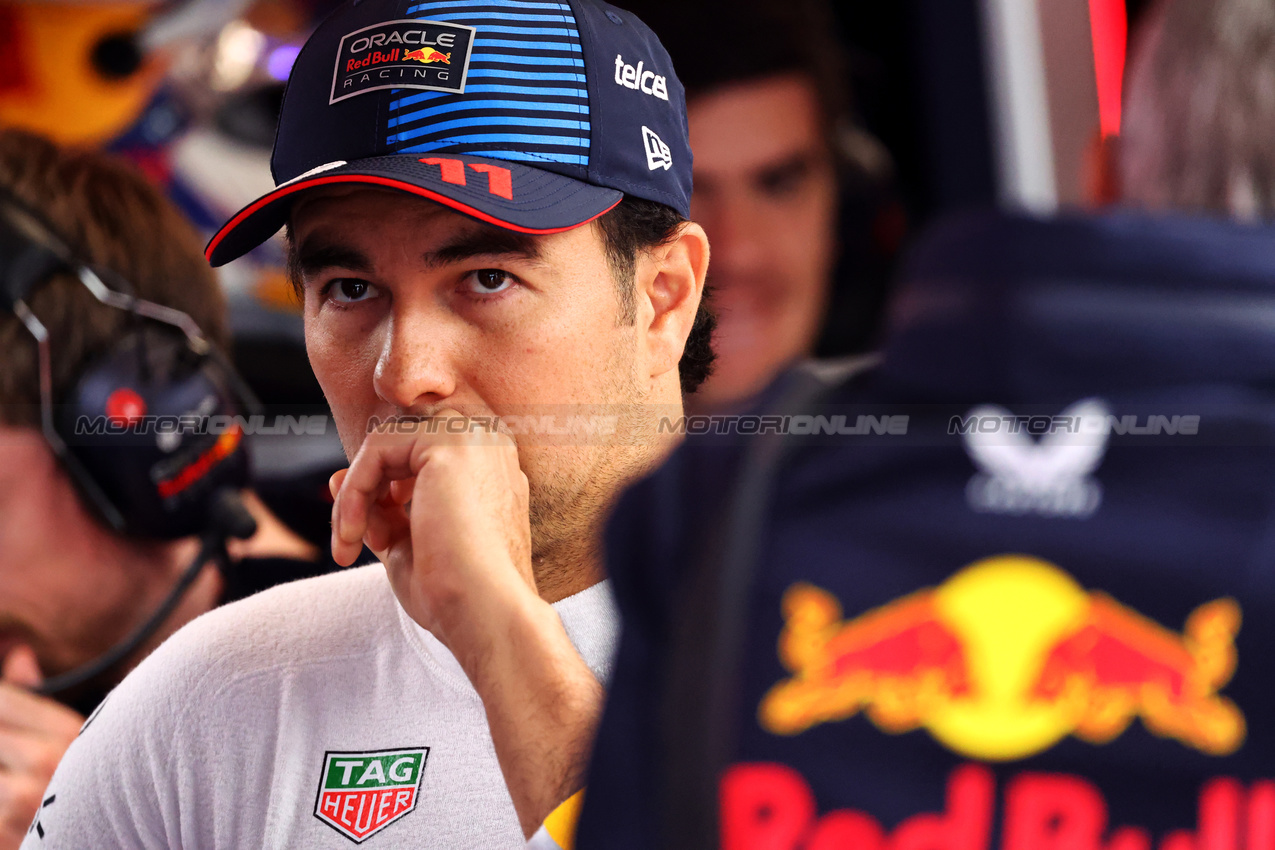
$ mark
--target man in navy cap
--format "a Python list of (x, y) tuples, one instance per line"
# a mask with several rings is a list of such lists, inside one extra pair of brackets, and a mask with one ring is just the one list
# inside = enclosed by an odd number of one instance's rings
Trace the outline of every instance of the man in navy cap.
[(200, 619), (168, 642), (119, 687), (87, 725), (56, 774), (24, 847), (388, 847), (506, 848), (520, 844), (552, 810), (580, 789), (617, 625), (598, 555), (602, 516), (621, 487), (660, 460), (674, 438), (656, 427), (708, 373), (711, 320), (700, 306), (709, 248), (702, 229), (688, 220), (691, 169), (683, 91), (661, 45), (639, 20), (598, 0), (354, 0), (326, 21), (301, 51), (285, 98), (272, 166), (279, 187), (235, 216), (211, 241), (207, 254), (215, 266), (241, 255), (288, 226), (294, 275), (304, 298), (308, 350), (352, 464), (333, 479), (333, 554), (349, 564), (365, 542), (385, 563), (262, 594)]

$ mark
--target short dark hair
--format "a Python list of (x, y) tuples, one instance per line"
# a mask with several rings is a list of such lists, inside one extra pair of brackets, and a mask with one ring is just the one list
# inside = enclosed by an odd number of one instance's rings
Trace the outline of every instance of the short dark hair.
[(829, 150), (838, 151), (838, 132), (851, 122), (851, 95), (848, 83), (850, 62), (839, 38), (835, 14), (828, 0), (655, 0), (620, 0), (619, 5), (638, 16), (658, 37), (670, 55), (677, 75), (686, 89), (688, 100), (722, 87), (792, 73), (802, 74), (810, 81), (821, 108)]
[[(680, 213), (665, 205), (649, 200), (626, 196), (619, 205), (598, 220), (608, 260), (619, 287), (622, 322), (631, 323), (636, 319), (635, 277), (638, 254), (667, 244), (675, 239), (687, 221)], [(710, 303), (710, 292), (706, 289), (702, 297), (679, 364), (681, 388), (684, 394), (694, 393), (711, 374), (716, 355), (712, 347), (712, 335), (716, 322)]]
[[(653, 201), (625, 196), (617, 206), (596, 221), (612, 273), (618, 283), (621, 321), (628, 325), (636, 319), (635, 275), (638, 254), (667, 244), (676, 238), (687, 219), (670, 207)], [(693, 394), (711, 374), (715, 355), (712, 346), (712, 335), (716, 322), (710, 306), (710, 293), (705, 289), (679, 364), (680, 381), (683, 394)], [(297, 247), (288, 228), (288, 275), (300, 299), (303, 282), (297, 255)]]
[[(228, 337), (225, 297), (203, 255), (201, 240), (176, 207), (131, 162), (97, 151), (60, 148), (48, 139), (15, 129), (0, 130), (0, 185), (40, 213), (93, 266), (110, 270), (127, 281), (137, 296), (188, 313), (208, 339), (225, 349)], [(74, 379), (91, 362), (111, 350), (132, 319), (127, 312), (102, 305), (70, 273), (57, 273), (30, 295), (26, 302), (49, 332), (54, 399), (68, 392)], [(0, 314), (0, 421), (9, 426), (40, 426), (40, 386), (36, 343), (16, 316)]]
[(1120, 200), (1135, 205), (1189, 212), (1210, 212), (1246, 219), (1275, 218), (1275, 8), (1269, 0), (1163, 0), (1149, 11), (1133, 42), (1122, 131), (1119, 140)]

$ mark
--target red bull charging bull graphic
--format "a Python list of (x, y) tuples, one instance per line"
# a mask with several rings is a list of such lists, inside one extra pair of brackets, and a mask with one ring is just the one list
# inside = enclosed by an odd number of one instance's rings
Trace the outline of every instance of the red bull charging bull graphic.
[(431, 48), (422, 48), (405, 53), (402, 58), (406, 61), (416, 61), (425, 64), (429, 64), (439, 62), (446, 64), (450, 64), (451, 54), (441, 52)]
[(1234, 641), (1242, 620), (1238, 604), (1229, 597), (1204, 603), (1191, 613), (1179, 634), (1102, 594), (1085, 590), (1060, 568), (1031, 556), (1007, 555), (983, 560), (961, 570), (937, 588), (923, 590), (846, 621), (834, 596), (809, 584), (792, 585), (782, 601), (786, 624), (779, 638), (779, 658), (793, 676), (775, 685), (762, 700), (757, 715), (763, 729), (778, 735), (795, 735), (819, 724), (846, 720), (860, 713), (884, 732), (896, 734), (924, 727), (943, 746), (965, 756), (992, 761), (1016, 760), (1044, 751), (1070, 734), (1096, 745), (1111, 742), (1137, 718), (1150, 732), (1210, 755), (1227, 755), (1242, 746), (1246, 727), (1240, 708), (1220, 693), (1237, 665)]

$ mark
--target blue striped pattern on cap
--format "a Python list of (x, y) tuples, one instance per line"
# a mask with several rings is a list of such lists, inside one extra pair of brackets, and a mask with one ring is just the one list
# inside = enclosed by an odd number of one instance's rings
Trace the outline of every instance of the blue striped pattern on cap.
[(465, 153), (532, 164), (550, 162), (588, 167), (591, 123), (582, 48), (574, 14), (567, 3), (550, 0), (433, 0), (408, 7), (410, 17), (467, 25), (477, 28), (464, 94), (407, 91), (391, 102), (387, 143), (392, 153)]

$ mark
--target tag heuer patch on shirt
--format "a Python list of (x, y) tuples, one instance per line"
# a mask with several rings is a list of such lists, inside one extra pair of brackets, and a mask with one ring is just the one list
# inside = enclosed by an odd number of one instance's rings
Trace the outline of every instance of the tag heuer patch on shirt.
[(429, 751), (428, 747), (359, 752), (326, 752), (316, 801), (315, 816), (357, 844), (416, 809), (420, 782)]

